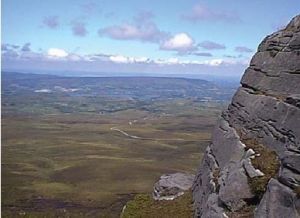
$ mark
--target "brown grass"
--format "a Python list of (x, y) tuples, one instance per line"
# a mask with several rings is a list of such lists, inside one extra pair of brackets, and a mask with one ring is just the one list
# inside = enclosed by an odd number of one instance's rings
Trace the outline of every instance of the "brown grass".
[(192, 192), (188, 192), (183, 195), (171, 201), (161, 200), (163, 201), (157, 201), (153, 200), (152, 196), (148, 194), (140, 194), (135, 196), (134, 200), (130, 201), (126, 204), (126, 208), (120, 218), (154, 218), (152, 217), (159, 218), (184, 218), (193, 217), (192, 202)]
[(270, 179), (276, 177), (279, 169), (280, 164), (276, 152), (268, 148), (264, 145), (260, 143), (255, 139), (244, 139), (243, 141), (245, 145), (249, 148), (254, 149), (255, 153), (260, 155), (251, 160), (253, 166), (257, 169), (264, 173), (264, 176), (249, 178), (249, 184), (252, 191), (254, 195), (260, 199), (266, 190), (267, 185)]
[[(193, 126), (201, 119), (194, 115), (173, 120), (168, 117), (157, 117), (150, 113), (131, 111), (126, 111), (105, 115), (97, 116), (93, 114), (52, 115), (30, 116), (25, 115), (13, 116), (3, 116), (2, 121), (2, 178), (6, 178), (2, 183), (2, 214), (18, 213), (23, 211), (30, 215), (34, 213), (35, 197), (41, 197), (47, 199), (59, 199), (59, 201), (71, 201), (82, 206), (82, 208), (93, 206), (102, 207), (97, 212), (96, 217), (103, 211), (111, 210), (110, 205), (114, 202), (118, 202), (118, 210), (112, 212), (116, 217), (125, 203), (119, 204), (119, 195), (134, 193), (146, 193), (152, 190), (153, 185), (159, 176), (165, 173), (182, 172), (194, 172), (201, 158), (201, 153), (209, 143), (210, 135), (210, 130), (207, 125), (211, 126), (215, 119), (213, 115), (201, 113), (205, 119), (199, 125), (199, 131), (190, 132), (182, 129), (175, 132), (167, 130), (168, 127), (178, 127)], [(110, 130), (113, 125), (127, 132), (134, 130), (136, 135), (174, 138), (182, 138), (187, 141), (134, 140)], [(142, 123), (137, 122), (132, 126), (128, 125), (129, 120), (137, 119), (142, 121), (146, 115), (150, 118)], [(39, 213), (44, 214), (49, 210), (57, 212), (57, 208), (49, 209), (46, 204)], [(71, 208), (69, 212), (73, 214), (78, 212), (76, 208)], [(160, 130), (161, 127), (166, 127), (166, 130)], [(85, 208), (78, 210), (84, 212)], [(13, 214), (7, 217), (15, 217)]]
[(248, 205), (244, 207), (240, 210), (236, 212), (232, 212), (226, 213), (230, 218), (252, 218), (254, 217), (254, 213), (255, 207), (254, 205)]

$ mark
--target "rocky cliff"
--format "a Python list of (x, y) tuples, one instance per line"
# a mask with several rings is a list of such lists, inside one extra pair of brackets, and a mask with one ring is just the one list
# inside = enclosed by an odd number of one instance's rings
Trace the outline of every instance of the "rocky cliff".
[(266, 37), (259, 46), (257, 52), (253, 57), (250, 64), (241, 80), (241, 86), (237, 91), (228, 108), (222, 115), (213, 133), (212, 143), (207, 149), (193, 184), (193, 193), (195, 212), (195, 217), (290, 217), (300, 217), (300, 88), (300, 15), (294, 18), (285, 28)]

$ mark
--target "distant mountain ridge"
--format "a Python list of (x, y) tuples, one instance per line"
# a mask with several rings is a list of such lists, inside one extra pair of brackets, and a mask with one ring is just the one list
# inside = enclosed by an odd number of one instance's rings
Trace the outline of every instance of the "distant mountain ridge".
[(197, 175), (193, 187), (193, 192), (195, 211), (195, 217), (213, 218), (222, 217), (234, 217), (281, 218), (286, 217), (295, 218), (300, 217), (300, 15), (297, 15), (285, 28), (266, 37), (259, 46), (257, 52), (254, 56), (241, 81), (242, 86), (236, 92), (228, 109), (224, 111), (213, 133), (212, 144), (208, 146)]

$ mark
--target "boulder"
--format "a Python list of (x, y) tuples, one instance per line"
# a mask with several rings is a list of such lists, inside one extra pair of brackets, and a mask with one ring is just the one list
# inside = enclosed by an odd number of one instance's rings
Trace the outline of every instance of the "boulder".
[(156, 200), (172, 200), (179, 196), (183, 195), (185, 191), (189, 190), (192, 186), (195, 176), (195, 175), (183, 173), (173, 173), (175, 174), (170, 174), (162, 175), (159, 180), (159, 181), (155, 183), (153, 193), (153, 198)]

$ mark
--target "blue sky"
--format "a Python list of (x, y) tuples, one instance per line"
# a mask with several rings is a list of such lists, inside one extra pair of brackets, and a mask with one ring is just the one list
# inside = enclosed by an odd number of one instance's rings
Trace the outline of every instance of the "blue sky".
[(300, 12), (300, 5), (298, 0), (254, 0), (250, 1), (242, 0), (197, 0), (179, 0), (175, 1), (167, 0), (130, 0), (126, 1), (120, 0), (53, 0), (49, 1), (33, 0), (2, 0), (2, 69), (25, 71), (35, 70), (46, 71), (66, 71), (124, 73), (179, 74), (208, 74), (241, 75), (255, 51), (260, 41), (267, 35), (282, 27), (294, 16)]

